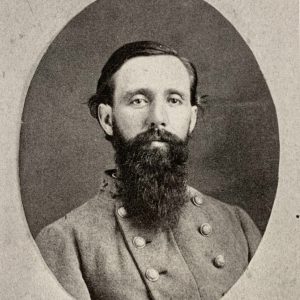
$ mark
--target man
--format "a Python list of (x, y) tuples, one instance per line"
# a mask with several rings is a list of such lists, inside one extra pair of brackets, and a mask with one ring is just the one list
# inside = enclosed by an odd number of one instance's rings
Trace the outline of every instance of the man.
[(98, 119), (107, 137), (112, 143), (116, 153), (116, 171), (108, 171), (104, 177), (98, 195), (64, 217), (43, 229), (36, 240), (46, 262), (64, 288), (77, 299), (220, 299), (244, 272), (260, 241), (260, 233), (250, 218), (242, 209), (220, 202), (186, 185), (187, 176), (188, 142), (196, 123), (198, 105), (196, 68), (187, 60), (179, 56), (175, 50), (155, 42), (143, 41), (124, 45), (113, 54), (104, 67), (97, 88), (97, 93), (90, 99), (89, 104), (92, 115)]

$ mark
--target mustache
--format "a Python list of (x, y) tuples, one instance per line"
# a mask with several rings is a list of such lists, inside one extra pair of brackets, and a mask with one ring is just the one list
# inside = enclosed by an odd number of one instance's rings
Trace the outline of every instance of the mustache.
[(129, 139), (129, 144), (132, 145), (136, 144), (140, 145), (144, 145), (150, 143), (154, 141), (164, 142), (172, 145), (185, 144), (186, 144), (186, 140), (183, 140), (176, 135), (169, 132), (170, 131), (160, 129), (158, 128), (151, 128), (146, 131), (139, 134), (134, 138), (130, 140)]

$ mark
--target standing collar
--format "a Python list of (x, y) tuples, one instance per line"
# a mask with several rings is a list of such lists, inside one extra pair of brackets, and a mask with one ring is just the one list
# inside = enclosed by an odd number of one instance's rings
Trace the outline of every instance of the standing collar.
[(116, 198), (117, 194), (116, 182), (117, 178), (117, 169), (109, 169), (105, 171), (101, 179), (100, 184), (99, 192), (99, 196), (103, 196), (104, 195), (109, 197)]
[[(99, 197), (101, 195), (105, 195), (109, 197), (116, 198), (118, 195), (116, 184), (116, 183), (118, 179), (118, 171), (115, 167), (111, 169), (105, 170), (100, 183), (99, 193)], [(191, 200), (196, 196), (202, 198), (203, 198), (204, 195), (192, 187), (188, 186), (187, 187), (187, 192), (188, 196)]]

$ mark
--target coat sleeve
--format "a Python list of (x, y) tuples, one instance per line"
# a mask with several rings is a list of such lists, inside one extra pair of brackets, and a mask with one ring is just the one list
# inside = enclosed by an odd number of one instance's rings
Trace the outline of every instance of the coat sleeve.
[(250, 263), (250, 261), (254, 255), (256, 251), (261, 240), (261, 234), (259, 230), (249, 215), (242, 209), (238, 207), (236, 207), (236, 211), (241, 223), (241, 225), (248, 243), (249, 255), (248, 259)]
[(57, 279), (67, 292), (72, 295), (75, 299), (90, 300), (89, 292), (81, 273), (80, 266), (80, 261), (76, 247), (76, 242), (71, 230), (65, 228), (59, 224), (52, 224), (43, 229), (36, 238), (36, 242), (46, 263)]

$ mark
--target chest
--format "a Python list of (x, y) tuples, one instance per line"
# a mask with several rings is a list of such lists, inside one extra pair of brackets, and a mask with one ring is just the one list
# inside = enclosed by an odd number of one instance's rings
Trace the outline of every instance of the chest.
[(205, 212), (198, 212), (194, 214), (183, 215), (176, 230), (156, 233), (149, 231), (142, 231), (135, 228), (128, 219), (116, 216), (113, 222), (114, 226), (99, 229), (99, 236), (84, 236), (80, 241), (82, 273), (91, 293), (92, 299), (219, 299), (234, 283), (240, 276), (248, 264), (247, 243), (241, 230), (238, 230), (236, 226), (219, 218), (215, 219)]

